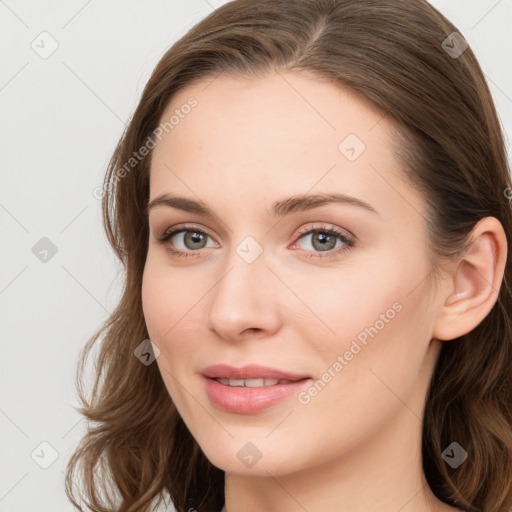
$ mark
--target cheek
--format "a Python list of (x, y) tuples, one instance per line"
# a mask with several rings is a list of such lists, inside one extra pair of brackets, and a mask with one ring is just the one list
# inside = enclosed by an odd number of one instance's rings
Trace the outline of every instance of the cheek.
[(170, 265), (165, 254), (149, 253), (144, 270), (141, 293), (144, 316), (149, 337), (161, 351), (156, 361), (169, 393), (180, 411), (188, 397), (183, 394), (183, 384), (197, 368), (197, 356), (203, 345), (204, 333), (202, 327), (204, 323), (203, 300), (213, 284), (206, 275), (198, 273), (194, 267), (174, 267)]
[(190, 316), (194, 311), (193, 305), (197, 303), (204, 292), (197, 287), (200, 283), (197, 279), (191, 280), (191, 276), (183, 269), (174, 269), (165, 262), (165, 256), (158, 255), (152, 255), (150, 250), (144, 270), (141, 293), (143, 310), (147, 328), (151, 339), (157, 342), (162, 342), (172, 337), (174, 333), (181, 329), (188, 323)]
[[(315, 345), (318, 353), (326, 351), (332, 356), (332, 350), (341, 353), (348, 348), (352, 339), (359, 338), (363, 343), (369, 336), (368, 329), (376, 323), (379, 332), (387, 329), (388, 324), (395, 321), (403, 294), (403, 270), (398, 262), (386, 265), (382, 262), (391, 259), (387, 255), (380, 254), (370, 259), (362, 257), (352, 263), (335, 268), (322, 268), (308, 274), (296, 272), (285, 275), (283, 279), (293, 290), (300, 301), (296, 301), (296, 310), (303, 310), (301, 330), (309, 333), (303, 337)], [(297, 321), (290, 317), (289, 321), (292, 325)]]
[(143, 275), (141, 294), (143, 311), (146, 324), (150, 338), (156, 342), (160, 341), (163, 335), (172, 325), (168, 320), (169, 316), (165, 312), (173, 312), (174, 306), (171, 295), (165, 293), (167, 280), (166, 274), (159, 271), (158, 266), (153, 263), (151, 257), (148, 256)]
[[(407, 415), (412, 411), (420, 418), (422, 402), (418, 398), (426, 345), (421, 338), (421, 326), (415, 323), (416, 301), (405, 293), (391, 293), (365, 302), (364, 312), (359, 312), (356, 319), (350, 313), (350, 309), (341, 313), (335, 326), (338, 336), (330, 343), (318, 343), (318, 338), (308, 337), (317, 345), (311, 349), (314, 354), (322, 354), (322, 364), (318, 366), (319, 372), (316, 381), (298, 399), (301, 406), (295, 418), (302, 418), (305, 428), (309, 429), (314, 417), (314, 424), (331, 426), (313, 448), (315, 452), (326, 454), (333, 452), (333, 446), (341, 446), (340, 450), (353, 446), (378, 433), (394, 417), (403, 413)], [(298, 433), (291, 430), (287, 433), (292, 437)], [(386, 316), (381, 320), (380, 313)]]
[[(320, 275), (307, 292), (305, 285), (301, 291), (307, 299), (307, 304), (317, 315), (319, 321), (305, 322), (301, 326), (302, 338), (308, 342), (304, 349), (312, 358), (321, 354), (320, 379), (331, 389), (344, 390), (343, 397), (349, 389), (351, 396), (367, 400), (365, 393), (380, 392), (387, 393), (386, 384), (393, 389), (410, 389), (419, 373), (430, 341), (430, 315), (426, 275), (428, 266), (421, 256), (406, 260), (398, 254), (388, 254), (387, 258), (381, 257), (364, 263), (361, 267), (345, 269), (337, 275), (331, 271), (329, 280)], [(327, 400), (340, 400), (340, 395), (335, 396), (322, 392)], [(379, 381), (380, 376), (385, 383)]]
[(186, 372), (190, 370), (193, 364), (194, 351), (191, 343), (192, 336), (186, 332), (194, 313), (193, 304), (197, 303), (196, 295), (180, 270), (174, 270), (158, 257), (152, 257), (149, 253), (144, 270), (141, 293), (143, 312), (149, 337), (160, 350), (160, 354), (156, 361), (168, 392), (181, 415), (187, 401), (187, 396), (183, 392), (183, 383), (186, 379)]

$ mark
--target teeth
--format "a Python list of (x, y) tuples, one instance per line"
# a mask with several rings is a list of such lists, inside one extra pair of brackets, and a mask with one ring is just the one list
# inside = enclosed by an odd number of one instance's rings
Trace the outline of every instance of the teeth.
[(244, 380), (240, 379), (229, 379), (228, 382), (229, 385), (232, 386), (244, 386)]
[(217, 378), (216, 380), (220, 383), (224, 385), (228, 385), (234, 387), (258, 387), (271, 386), (279, 384), (286, 384), (292, 382), (289, 380), (267, 379), (259, 378), (261, 379), (237, 379)]
[(245, 386), (248, 387), (259, 387), (275, 385), (280, 381), (277, 379), (248, 379), (246, 380), (245, 381)]

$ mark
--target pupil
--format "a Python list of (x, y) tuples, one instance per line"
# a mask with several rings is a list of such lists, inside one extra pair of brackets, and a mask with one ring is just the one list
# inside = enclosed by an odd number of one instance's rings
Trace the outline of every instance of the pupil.
[(193, 233), (189, 233), (188, 236), (190, 240), (191, 240), (193, 244), (197, 244), (201, 242), (202, 240), (203, 235), (200, 233), (195, 232)]
[(331, 248), (333, 248), (332, 241), (329, 247), (329, 239), (333, 239), (335, 244), (335, 242), (334, 238), (332, 235), (324, 233), (317, 233), (315, 237), (313, 239), (314, 243), (316, 241), (320, 241), (320, 246), (323, 250), (327, 250)]

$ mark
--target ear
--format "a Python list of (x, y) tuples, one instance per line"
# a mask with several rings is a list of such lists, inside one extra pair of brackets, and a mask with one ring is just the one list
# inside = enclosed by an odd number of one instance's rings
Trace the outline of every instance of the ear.
[(441, 307), (435, 320), (432, 337), (439, 340), (451, 340), (468, 333), (478, 326), (489, 313), (496, 302), (503, 278), (507, 255), (507, 239), (501, 223), (495, 217), (487, 217), (480, 220), (469, 235), (471, 243), (465, 254), (453, 265), (449, 275), (448, 286), (442, 288), (447, 291), (442, 297)]

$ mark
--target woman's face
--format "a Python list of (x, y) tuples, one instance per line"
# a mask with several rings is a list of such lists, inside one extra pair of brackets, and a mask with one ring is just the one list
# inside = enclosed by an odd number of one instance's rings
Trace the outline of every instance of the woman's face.
[[(153, 149), (150, 180), (149, 246), (142, 288), (144, 313), (150, 338), (160, 351), (157, 363), (169, 393), (182, 418), (210, 461), (221, 469), (238, 473), (280, 475), (351, 457), (371, 449), (375, 460), (403, 442), (407, 447), (420, 438), (423, 404), (441, 343), (431, 340), (438, 299), (431, 292), (431, 272), (427, 257), (425, 207), (422, 197), (401, 178), (401, 170), (392, 150), (390, 123), (344, 90), (303, 75), (278, 73), (256, 80), (219, 76), (180, 91), (166, 110), (162, 123), (175, 116)], [(249, 365), (264, 366), (269, 370), (235, 372)], [(409, 449), (393, 455), (394, 460), (412, 455)], [(177, 231), (163, 243), (158, 241), (172, 230)], [(212, 372), (212, 365), (228, 365)], [(195, 203), (212, 213), (206, 215)]]

